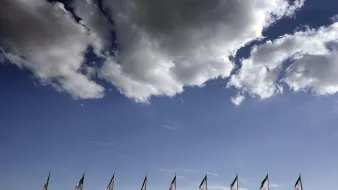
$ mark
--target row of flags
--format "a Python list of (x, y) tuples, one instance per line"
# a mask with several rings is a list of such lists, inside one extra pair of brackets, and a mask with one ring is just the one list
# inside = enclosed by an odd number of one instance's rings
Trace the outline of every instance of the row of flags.
[[(260, 190), (269, 190), (269, 176), (267, 175), (261, 183)], [(301, 177), (300, 174), (294, 186), (294, 190), (303, 190)], [(206, 174), (203, 179), (201, 183), (200, 182), (199, 190), (207, 190), (207, 174)], [(233, 181), (230, 186), (230, 190), (239, 190), (238, 185), (238, 176), (237, 174), (235, 178)], [(85, 174), (84, 172), (78, 184), (76, 185), (75, 190), (83, 190), (84, 178)], [(107, 187), (107, 190), (114, 190), (114, 183), (115, 173), (114, 173)], [(176, 173), (170, 185), (169, 190), (176, 190)], [(141, 190), (146, 190), (147, 184), (147, 173), (142, 184)], [(43, 190), (48, 190), (48, 188), (50, 177), (50, 172), (47, 179), (47, 180), (43, 188)]]

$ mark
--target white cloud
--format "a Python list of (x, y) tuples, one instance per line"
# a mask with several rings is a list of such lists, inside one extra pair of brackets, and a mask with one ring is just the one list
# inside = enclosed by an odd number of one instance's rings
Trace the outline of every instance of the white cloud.
[[(305, 91), (309, 90), (319, 95), (332, 94), (338, 92), (338, 53), (338, 22), (327, 27), (323, 27), (317, 30), (311, 29), (304, 31), (298, 31), (291, 35), (285, 35), (273, 41), (268, 41), (264, 44), (254, 47), (249, 58), (242, 61), (242, 67), (237, 74), (233, 75), (228, 83), (228, 87), (233, 86), (243, 92), (245, 91), (254, 96), (264, 99), (283, 92), (283, 85), (288, 85), (293, 91)], [(292, 64), (285, 70), (285, 65), (282, 65), (288, 61)]]
[(104, 94), (104, 88), (81, 73), (80, 70), (84, 61), (84, 54), (91, 41), (88, 37), (88, 32), (83, 26), (76, 23), (70, 14), (64, 9), (63, 4), (59, 3), (51, 4), (45, 1), (37, 0), (4, 0), (0, 9), (0, 35), (2, 40), (0, 42), (0, 49), (11, 62), (22, 68), (29, 69), (44, 84), (50, 84), (60, 91), (65, 91), (71, 94), (75, 98), (101, 98)]
[(334, 22), (338, 22), (338, 14), (332, 17), (331, 18), (332, 21)]
[(184, 100), (181, 96), (180, 101), (182, 105), (184, 104)]
[(175, 131), (176, 129), (177, 128), (167, 125), (162, 125), (160, 126), (169, 130)]
[(231, 102), (236, 105), (238, 106), (239, 105), (245, 100), (245, 96), (241, 95), (242, 94), (237, 94), (236, 96), (231, 98)]
[(214, 185), (212, 184), (208, 186), (208, 188), (213, 189), (227, 190), (231, 189), (230, 188), (225, 186), (219, 185)]
[(273, 183), (271, 183), (270, 186), (272, 188), (279, 188), (285, 186), (283, 185)]
[(110, 52), (101, 52), (103, 51), (107, 51), (107, 47), (108, 48), (112, 45), (110, 37), (111, 37), (111, 33), (113, 29), (113, 27), (109, 21), (104, 16), (101, 12), (98, 7), (93, 1), (94, 0), (74, 0), (72, 5), (75, 9), (74, 8), (76, 15), (77, 15), (81, 18), (83, 23), (86, 27), (90, 29), (89, 32), (90, 32), (89, 37), (90, 38), (96, 54), (99, 55), (102, 53), (106, 54)]
[[(115, 24), (114, 28), (117, 37), (116, 41), (119, 50), (115, 56), (110, 51), (112, 26), (99, 9), (94, 0), (75, 0), (72, 4), (75, 14), (82, 18), (81, 22), (77, 23), (69, 12), (59, 3), (52, 4), (41, 0), (6, 0), (0, 8), (0, 36), (4, 39), (0, 43), (0, 51), (4, 53), (6, 58), (21, 68), (29, 69), (39, 79), (42, 84), (49, 84), (59, 91), (66, 91), (75, 98), (103, 98), (105, 89), (90, 78), (98, 73), (99, 77), (116, 86), (122, 93), (138, 102), (147, 102), (151, 96), (173, 96), (184, 91), (185, 86), (204, 86), (205, 82), (212, 79), (229, 77), (235, 64), (228, 58), (235, 55), (237, 50), (253, 40), (263, 38), (262, 31), (284, 16), (292, 16), (295, 11), (303, 6), (305, 0), (295, 0), (292, 5), (286, 0), (253, 0), (249, 2), (234, 0), (195, 1), (187, 0), (127, 0), (123, 1), (115, 0), (103, 0), (104, 9), (108, 9)], [(241, 77), (232, 79), (231, 84), (244, 91), (264, 97), (268, 97), (276, 93), (280, 86), (272, 82), (275, 76), (264, 69), (250, 69), (245, 71), (248, 64), (244, 63), (241, 72), (259, 71), (264, 77), (260, 81), (253, 76), (249, 75), (258, 84), (250, 84), (242, 81)], [(84, 66), (86, 50), (90, 45), (94, 47), (94, 53), (104, 59), (104, 65), (100, 68)], [(292, 82), (296, 80), (290, 72), (290, 80), (284, 79), (294, 88), (299, 87)], [(242, 94), (231, 100), (236, 104), (240, 104), (244, 99)]]
[(291, 16), (293, 12), (303, 5), (304, 0), (296, 0), (294, 5), (289, 5), (288, 0), (259, 0), (245, 1), (231, 0), (225, 1), (221, 0), (209, 1), (174, 0), (170, 1), (164, 0), (128, 0), (122, 1), (116, 0), (104, 1), (105, 6), (109, 9), (116, 24), (117, 41), (120, 49), (116, 57), (112, 57), (106, 60), (105, 64), (101, 69), (100, 76), (104, 79), (118, 87), (126, 96), (141, 102), (146, 102), (152, 94), (158, 96), (162, 95), (171, 96), (183, 92), (185, 86), (203, 86), (206, 81), (220, 77), (224, 78), (229, 76), (234, 66), (228, 57), (235, 55), (236, 51), (249, 42), (262, 37), (262, 31), (274, 22), (284, 16)]
[(176, 176), (177, 180), (181, 180), (185, 178), (184, 176)]
[(208, 175), (218, 176), (218, 174), (216, 173), (207, 172)]

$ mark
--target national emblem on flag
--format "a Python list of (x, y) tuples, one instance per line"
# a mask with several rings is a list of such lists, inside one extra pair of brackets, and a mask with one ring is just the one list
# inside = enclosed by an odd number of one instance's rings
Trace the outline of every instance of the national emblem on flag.
[(83, 190), (84, 176), (86, 174), (83, 174), (83, 175), (78, 184), (77, 186), (76, 184), (75, 190)]
[(170, 185), (169, 190), (176, 190), (176, 173), (175, 176), (172, 181)]
[(268, 173), (267, 175), (263, 181), (262, 181), (261, 185), (260, 190), (269, 190), (269, 184)]
[(107, 187), (107, 190), (113, 190), (114, 188), (114, 181), (115, 171)]
[(201, 183), (199, 187), (199, 190), (207, 190), (207, 174), (206, 174)]
[(238, 190), (238, 177), (237, 174), (234, 180), (231, 184), (230, 186), (230, 190)]
[(146, 190), (147, 182), (147, 175), (146, 175), (143, 182), (141, 189), (142, 190)]
[(299, 177), (296, 182), (295, 185), (295, 190), (303, 190), (301, 178), (300, 174)]
[(44, 185), (43, 190), (48, 190), (49, 181), (50, 177), (50, 171), (46, 182)]

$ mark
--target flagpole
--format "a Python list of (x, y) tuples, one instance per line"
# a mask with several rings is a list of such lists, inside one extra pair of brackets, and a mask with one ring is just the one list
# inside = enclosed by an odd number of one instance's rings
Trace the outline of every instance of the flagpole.
[[(147, 188), (147, 171), (146, 173), (146, 177), (145, 175), (144, 183), (143, 184), (145, 188), (144, 190), (148, 189)], [(142, 185), (142, 189), (140, 190), (143, 190), (143, 186)]]
[(267, 172), (267, 174), (268, 186), (268, 190), (270, 190), (269, 181), (269, 177)]
[(207, 182), (208, 181), (207, 178), (207, 172), (205, 178), (206, 176), (206, 190), (208, 189)]
[(177, 180), (176, 175), (176, 171), (175, 174), (175, 190), (177, 190), (176, 187)]
[(236, 172), (237, 185), (237, 189), (235, 190), (240, 190), (238, 188), (239, 184), (239, 180), (238, 175)]

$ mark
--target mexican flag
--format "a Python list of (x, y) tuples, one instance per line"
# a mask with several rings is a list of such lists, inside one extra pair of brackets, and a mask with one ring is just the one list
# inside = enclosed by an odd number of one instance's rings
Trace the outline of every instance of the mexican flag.
[(238, 190), (238, 177), (237, 174), (234, 180), (231, 184), (230, 186), (230, 190)]
[(75, 188), (75, 190), (83, 190), (84, 176), (85, 175), (84, 173), (78, 184)]
[(144, 179), (143, 186), (142, 184), (141, 190), (146, 190), (147, 180), (147, 174)]
[(295, 190), (303, 190), (302, 185), (301, 176), (299, 176), (299, 177), (295, 184)]
[(114, 179), (115, 173), (114, 173), (107, 187), (107, 190), (113, 190), (114, 186)]
[(269, 190), (269, 183), (268, 174), (262, 182), (261, 185), (260, 190)]
[(170, 185), (169, 190), (176, 190), (176, 174)]
[(199, 190), (207, 190), (207, 175), (205, 175), (205, 176), (201, 183), (199, 187)]
[(44, 186), (43, 190), (48, 190), (49, 181), (50, 177), (50, 171), (46, 182)]

